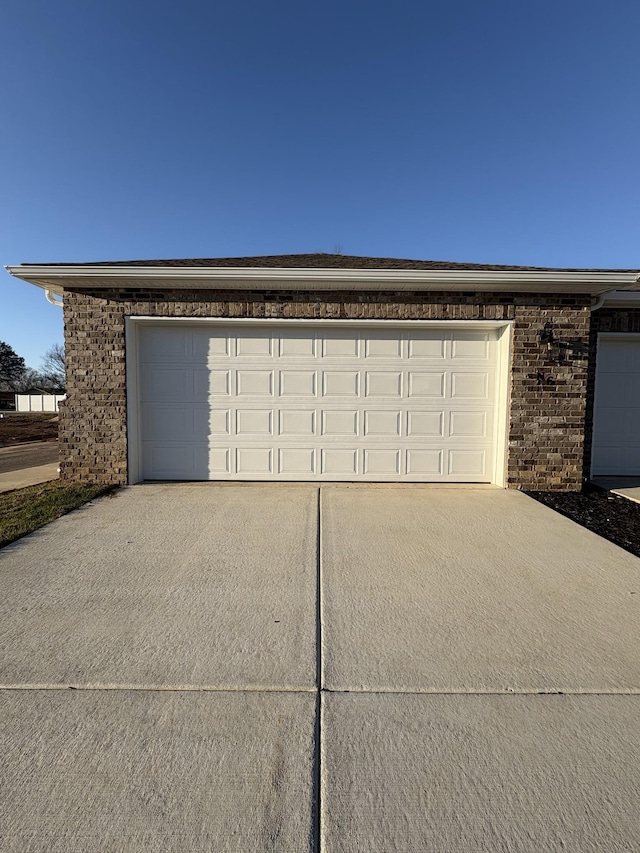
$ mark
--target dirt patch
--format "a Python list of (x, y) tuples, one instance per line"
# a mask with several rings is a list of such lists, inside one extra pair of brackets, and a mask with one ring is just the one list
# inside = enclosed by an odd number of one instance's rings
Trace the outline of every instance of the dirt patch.
[(595, 487), (588, 486), (581, 492), (526, 492), (531, 497), (635, 555), (640, 557), (640, 504)]
[(6, 416), (0, 419), (0, 448), (33, 441), (55, 441), (58, 437), (58, 416), (47, 413), (25, 413)]

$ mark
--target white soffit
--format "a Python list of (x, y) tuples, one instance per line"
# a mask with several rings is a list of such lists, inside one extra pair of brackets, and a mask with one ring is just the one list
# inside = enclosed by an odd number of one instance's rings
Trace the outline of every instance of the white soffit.
[(580, 294), (599, 295), (616, 290), (640, 290), (640, 271), (616, 270), (495, 270), (461, 269), (425, 270), (351, 269), (214, 267), (67, 266), (26, 265), (5, 267), (10, 274), (56, 294), (62, 294), (65, 289), (84, 288), (105, 289), (118, 288), (240, 290), (289, 290), (326, 291), (354, 290), (373, 291), (431, 291), (446, 292), (467, 291)]

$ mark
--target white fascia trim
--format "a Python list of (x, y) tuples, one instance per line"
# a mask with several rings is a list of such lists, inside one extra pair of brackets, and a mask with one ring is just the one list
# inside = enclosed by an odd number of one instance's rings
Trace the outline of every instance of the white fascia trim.
[(273, 290), (315, 286), (319, 289), (337, 289), (341, 286), (356, 290), (404, 290), (530, 292), (588, 293), (593, 295), (608, 291), (640, 288), (639, 272), (605, 271), (479, 270), (372, 270), (283, 268), (163, 267), (114, 266), (6, 266), (8, 273), (28, 282), (55, 292), (66, 287), (95, 287), (99, 288), (143, 286), (153, 288), (172, 287), (196, 289), (225, 289), (231, 286), (240, 289), (263, 288), (266, 282)]
[(370, 327), (414, 329), (418, 327), (431, 327), (451, 329), (503, 329), (513, 325), (514, 320), (441, 320), (427, 320), (335, 319), (329, 318), (317, 319), (283, 318), (199, 317), (190, 317), (139, 315), (132, 315), (125, 318), (132, 323), (143, 325), (183, 325), (266, 326), (284, 326), (317, 327), (336, 326), (357, 328)]

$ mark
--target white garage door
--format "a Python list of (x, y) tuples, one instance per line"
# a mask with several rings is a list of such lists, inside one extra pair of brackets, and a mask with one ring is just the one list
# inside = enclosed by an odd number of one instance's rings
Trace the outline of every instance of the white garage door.
[(594, 408), (592, 475), (640, 475), (640, 337), (625, 338), (600, 338), (598, 343)]
[(497, 332), (493, 330), (463, 330), (439, 327), (408, 329), (319, 325), (184, 324), (180, 325), (142, 325), (139, 334), (139, 371), (141, 474), (143, 479), (226, 480), (334, 480), (490, 482), (494, 475), (497, 384)]

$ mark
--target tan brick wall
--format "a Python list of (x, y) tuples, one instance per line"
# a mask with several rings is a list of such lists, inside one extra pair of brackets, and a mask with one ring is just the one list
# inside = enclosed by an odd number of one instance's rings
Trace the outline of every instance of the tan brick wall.
[[(127, 477), (126, 394), (124, 319), (133, 314), (146, 316), (327, 319), (470, 320), (514, 320), (512, 363), (510, 423), (508, 441), (508, 485), (516, 488), (572, 490), (580, 488), (583, 471), (584, 424), (590, 311), (588, 298), (475, 293), (345, 293), (178, 291), (87, 291), (65, 292), (64, 305), (68, 374), (68, 398), (61, 412), (61, 476), (65, 479), (126, 483)], [(548, 323), (560, 345), (550, 352), (539, 338)]]

